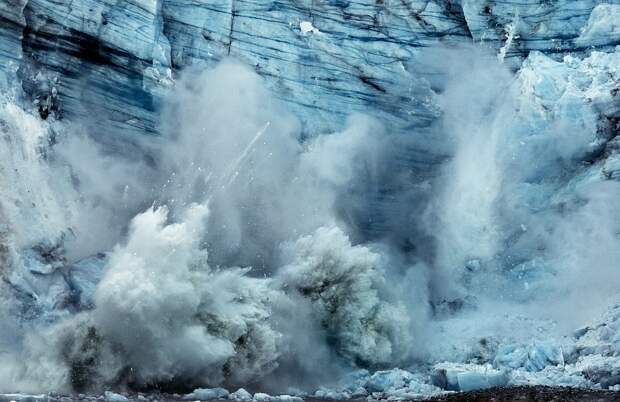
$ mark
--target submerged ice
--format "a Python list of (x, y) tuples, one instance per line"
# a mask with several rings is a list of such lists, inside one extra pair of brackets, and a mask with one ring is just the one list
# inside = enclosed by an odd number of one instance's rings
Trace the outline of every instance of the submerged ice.
[[(615, 303), (620, 288), (617, 196), (620, 49), (557, 60), (533, 50), (516, 71), (487, 49), (470, 46), (419, 51), (418, 58), (424, 65), (414, 78), (439, 114), (433, 125), (403, 131), (367, 115), (352, 115), (341, 130), (327, 135), (310, 134), (253, 70), (229, 59), (210, 69), (191, 68), (175, 79), (162, 110), (161, 137), (101, 140), (89, 134), (89, 121), (39, 117), (19, 95), (8, 96), (0, 103), (0, 270), (3, 280), (0, 284), (0, 351), (5, 358), (0, 371), (0, 390), (91, 392), (113, 389), (188, 391), (187, 399), (226, 398), (243, 401), (296, 401), (305, 394), (334, 400), (365, 396), (408, 399), (442, 392), (521, 384), (552, 384), (609, 387), (620, 383), (617, 307), (611, 307), (598, 324), (582, 325)], [(577, 40), (616, 34), (614, 23), (590, 19)], [(305, 36), (326, 36), (308, 23)], [(261, 391), (295, 394), (272, 397)]]

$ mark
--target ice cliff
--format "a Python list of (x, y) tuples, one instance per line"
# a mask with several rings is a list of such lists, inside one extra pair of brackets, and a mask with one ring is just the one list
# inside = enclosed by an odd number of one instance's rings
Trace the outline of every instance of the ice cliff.
[(573, 385), (608, 388), (620, 384), (618, 336), (620, 149), (620, 1), (344, 0), (4, 0), (0, 5), (0, 320), (0, 352), (8, 356), (0, 371), (0, 391), (31, 390), (98, 391), (109, 388), (195, 390), (195, 395), (229, 395), (217, 386), (246, 387), (255, 394), (237, 391), (240, 400), (273, 400), (258, 391), (303, 387), (322, 399), (367, 396), (401, 398), (509, 384)]
[[(568, 53), (580, 53), (594, 49), (613, 49), (620, 39), (617, 1), (539, 2), (463, 1), (246, 1), (134, 0), (125, 2), (85, 0), (78, 1), (8, 0), (1, 5), (0, 64), (4, 73), (18, 69), (25, 91), (40, 102), (41, 111), (69, 116), (96, 115), (95, 125), (110, 135), (129, 135), (153, 133), (157, 130), (157, 111), (162, 93), (180, 69), (197, 64), (212, 65), (228, 55), (248, 64), (267, 80), (269, 86), (306, 124), (306, 133), (324, 132), (337, 128), (349, 113), (371, 111), (397, 127), (427, 125), (437, 113), (423, 86), (417, 85), (411, 68), (421, 48), (438, 43), (482, 42), (513, 60), (515, 66), (534, 49), (557, 59)], [(314, 30), (303, 30), (304, 23), (310, 23)]]

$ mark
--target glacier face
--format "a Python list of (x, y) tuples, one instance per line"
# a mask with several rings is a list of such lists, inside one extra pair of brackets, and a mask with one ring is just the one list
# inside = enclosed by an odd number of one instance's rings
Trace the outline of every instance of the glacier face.
[[(0, 5), (1, 171), (0, 317), (7, 327), (0, 332), (0, 348), (8, 357), (0, 372), (0, 390), (12, 387), (33, 391), (237, 385), (282, 391), (283, 384), (318, 390), (318, 397), (391, 394), (399, 397), (506, 384), (557, 384), (614, 387), (618, 369), (615, 308), (602, 317), (604, 321), (569, 335), (612, 303), (620, 286), (618, 234), (618, 134), (620, 115), (619, 1), (357, 1), (11, 0)], [(412, 371), (360, 372), (400, 366)]]
[[(307, 135), (339, 128), (345, 117), (353, 112), (371, 112), (398, 127), (427, 125), (437, 114), (426, 88), (418, 84), (411, 69), (419, 49), (437, 43), (482, 42), (497, 50), (503, 48), (507, 58), (522, 60), (533, 49), (558, 57), (568, 52), (613, 48), (620, 39), (614, 17), (617, 13), (616, 1), (541, 2), (464, 1), (330, 1), (308, 2), (264, 1), (194, 1), (150, 0), (121, 3), (113, 1), (89, 1), (69, 2), (12, 0), (4, 3), (0, 12), (3, 23), (1, 51), (3, 70), (21, 67), (22, 86), (30, 96), (41, 101), (40, 109), (77, 116), (90, 115), (103, 133), (157, 132), (157, 113), (163, 92), (179, 70), (190, 65), (213, 65), (224, 57), (231, 56), (251, 66), (266, 79), (270, 88), (304, 121)], [(304, 22), (310, 22), (317, 32), (302, 29)], [(49, 93), (54, 86), (58, 93)]]

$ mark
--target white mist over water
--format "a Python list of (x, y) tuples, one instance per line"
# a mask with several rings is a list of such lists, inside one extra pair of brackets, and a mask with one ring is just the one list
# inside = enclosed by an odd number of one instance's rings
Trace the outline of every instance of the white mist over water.
[[(352, 116), (343, 131), (300, 142), (301, 124), (273, 98), (254, 71), (229, 60), (209, 71), (190, 70), (178, 80), (162, 113), (162, 137), (140, 141), (144, 155), (132, 159), (81, 134), (79, 125), (43, 122), (7, 100), (0, 111), (3, 140), (2, 168), (3, 270), (9, 281), (0, 288), (2, 298), (0, 348), (8, 359), (0, 372), (0, 389), (95, 390), (111, 387), (167, 387), (171, 389), (224, 385), (279, 389), (289, 386), (317, 387), (357, 367), (377, 368), (419, 366), (444, 360), (466, 361), (482, 337), (512, 342), (562, 336), (601, 309), (620, 287), (617, 265), (619, 215), (613, 202), (620, 190), (617, 182), (601, 182), (586, 160), (605, 143), (596, 110), (586, 101), (584, 84), (564, 65), (533, 54), (518, 73), (511, 73), (494, 56), (470, 47), (425, 54), (431, 70), (445, 77), (435, 95), (444, 115), (426, 136), (438, 140), (427, 149), (443, 149), (448, 156), (429, 166), (426, 179), (408, 181), (384, 166), (402, 157), (418, 133), (392, 134), (370, 116)], [(96, 252), (109, 252), (93, 296), (94, 308), (77, 311), (54, 298), (51, 319), (45, 310), (25, 318), (19, 294), (20, 285), (31, 284), (32, 263), (19, 255), (43, 243), (62, 262), (71, 263)], [(364, 225), (379, 218), (399, 224), (397, 233), (369, 236)], [(49, 289), (36, 294), (70, 294), (70, 289), (54, 292), (63, 283), (49, 278)], [(404, 248), (398, 235), (405, 233), (419, 243)], [(399, 183), (385, 196), (384, 182)], [(583, 305), (584, 294), (598, 299)]]

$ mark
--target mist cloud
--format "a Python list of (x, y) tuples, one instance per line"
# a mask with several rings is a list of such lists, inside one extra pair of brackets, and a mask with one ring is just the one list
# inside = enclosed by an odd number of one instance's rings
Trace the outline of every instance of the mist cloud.
[[(533, 336), (522, 323), (559, 322), (562, 332), (578, 325), (594, 311), (576, 308), (584, 294), (598, 295), (601, 304), (614, 295), (619, 284), (613, 281), (617, 257), (617, 183), (601, 182), (592, 159), (606, 144), (597, 111), (582, 96), (588, 88), (563, 84), (572, 68), (533, 53), (516, 74), (487, 52), (470, 48), (429, 50), (417, 56), (426, 61), (415, 79), (426, 80), (443, 114), (433, 127), (415, 132), (390, 132), (380, 121), (364, 115), (352, 115), (339, 132), (302, 140), (300, 122), (270, 94), (259, 76), (247, 67), (227, 59), (212, 70), (189, 69), (178, 79), (162, 112), (162, 137), (140, 141), (140, 154), (128, 158), (120, 143), (102, 143), (88, 136), (85, 123), (44, 123), (8, 100), (0, 110), (3, 138), (10, 147), (0, 162), (7, 173), (2, 180), (3, 259), (16, 273), (29, 271), (20, 256), (40, 242), (51, 242), (67, 264), (104, 250), (102, 279), (95, 288), (93, 309), (66, 308), (51, 319), (19, 319), (21, 303), (13, 288), (3, 283), (1, 319), (10, 323), (0, 333), (9, 364), (0, 373), (2, 389), (17, 383), (24, 389), (95, 390), (112, 387), (185, 389), (220, 385), (282, 390), (283, 384), (313, 388), (360, 366), (372, 369), (468, 359), (480, 337), (517, 341)], [(15, 207), (29, 199), (32, 185), (40, 189), (30, 208)]]

